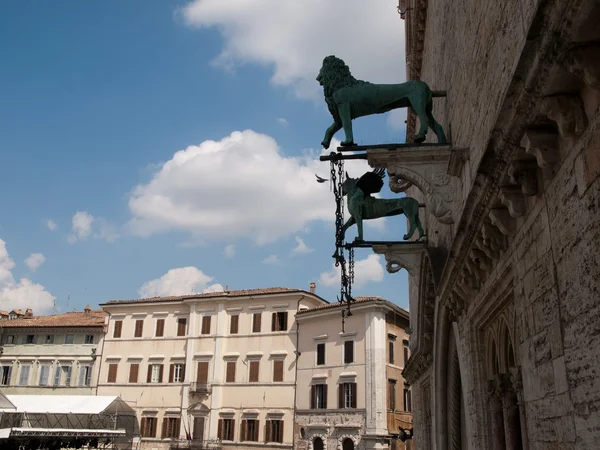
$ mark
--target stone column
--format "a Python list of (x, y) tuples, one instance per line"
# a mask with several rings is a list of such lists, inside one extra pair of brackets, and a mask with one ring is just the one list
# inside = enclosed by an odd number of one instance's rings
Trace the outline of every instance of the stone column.
[(517, 396), (510, 386), (509, 386), (502, 400), (503, 406), (503, 413), (506, 449), (509, 450), (522, 450), (519, 408), (517, 404)]
[(496, 378), (492, 380), (488, 380), (488, 385), (489, 407), (492, 429), (492, 446), (493, 450), (506, 450), (505, 443), (504, 421), (501, 398), (504, 386), (500, 377), (496, 376)]

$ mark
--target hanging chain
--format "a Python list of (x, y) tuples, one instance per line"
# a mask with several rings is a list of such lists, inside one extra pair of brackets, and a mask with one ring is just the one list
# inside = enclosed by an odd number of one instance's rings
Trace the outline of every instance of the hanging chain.
[[(348, 291), (348, 295), (353, 301), (352, 296), (352, 285), (354, 282), (354, 248), (350, 246), (349, 251), (349, 280)], [(347, 303), (350, 303), (350, 299), (349, 302)]]

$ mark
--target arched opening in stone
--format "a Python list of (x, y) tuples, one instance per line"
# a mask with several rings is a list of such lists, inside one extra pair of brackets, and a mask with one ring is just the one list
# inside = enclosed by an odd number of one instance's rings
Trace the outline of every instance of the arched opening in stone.
[(324, 450), (324, 444), (322, 438), (318, 437), (315, 437), (313, 441), (313, 450)]
[(462, 382), (460, 370), (457, 343), (454, 328), (450, 326), (448, 337), (448, 348), (447, 383), (446, 389), (447, 397), (447, 409), (448, 413), (447, 432), (448, 439), (447, 446), (448, 450), (461, 450), (466, 449), (466, 439), (463, 438), (466, 436), (466, 430), (465, 411), (462, 390)]
[(510, 450), (521, 450), (523, 447), (523, 441), (521, 425), (521, 420), (522, 412), (519, 404), (518, 397), (520, 386), (515, 386), (514, 374), (518, 373), (512, 338), (510, 334), (508, 326), (505, 320), (501, 318), (499, 331), (501, 350), (503, 357), (501, 371), (501, 375), (503, 382), (501, 396), (503, 412), (504, 432), (504, 437), (506, 448)]
[(354, 445), (354, 441), (350, 438), (345, 438), (342, 442), (342, 450), (354, 450), (355, 446)]

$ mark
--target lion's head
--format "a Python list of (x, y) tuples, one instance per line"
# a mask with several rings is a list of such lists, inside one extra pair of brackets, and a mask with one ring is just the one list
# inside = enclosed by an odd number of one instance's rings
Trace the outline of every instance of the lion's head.
[(335, 120), (339, 121), (337, 109), (333, 101), (333, 94), (338, 90), (344, 87), (351, 86), (361, 82), (352, 76), (349, 68), (342, 59), (338, 58), (332, 54), (324, 58), (320, 72), (316, 79), (324, 89), (324, 96), (330, 112)]

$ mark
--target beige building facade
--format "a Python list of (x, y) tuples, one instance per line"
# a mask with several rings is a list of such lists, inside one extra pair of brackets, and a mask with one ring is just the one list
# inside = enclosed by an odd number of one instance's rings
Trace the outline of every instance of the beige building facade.
[[(352, 315), (344, 318), (343, 331), (341, 312), (346, 308), (338, 304), (327, 305), (300, 311), (297, 315), (299, 335), (297, 372), (295, 430), (296, 449), (311, 450), (338, 449), (343, 450), (389, 448), (394, 434), (398, 434), (398, 427), (412, 428), (412, 416), (410, 410), (410, 389), (405, 383), (401, 373), (408, 354), (406, 329), (409, 322), (408, 312), (383, 299), (375, 297), (359, 297), (351, 309)], [(395, 448), (405, 448), (402, 443), (399, 447), (394, 441)]]
[(295, 321), (296, 311), (328, 304), (313, 293), (295, 289), (273, 288), (124, 301), (112, 301), (101, 305), (108, 315), (98, 395), (118, 395), (136, 410), (140, 423), (142, 449), (166, 449), (172, 440), (191, 438), (197, 441), (220, 441), (223, 447), (248, 448), (292, 448), (296, 343), (298, 336)]
[(51, 394), (66, 395), (95, 395), (97, 384), (103, 344), (105, 319), (106, 314), (101, 310), (92, 310), (87, 306), (83, 312), (73, 312), (48, 316), (35, 316), (28, 310), (29, 314), (7, 320), (0, 321), (1, 346), (0, 359), (0, 388), (4, 394), (43, 395)]

